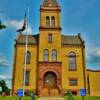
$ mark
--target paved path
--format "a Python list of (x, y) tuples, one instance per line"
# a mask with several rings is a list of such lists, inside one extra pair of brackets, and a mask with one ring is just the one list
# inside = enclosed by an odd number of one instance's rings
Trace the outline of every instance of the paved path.
[(59, 97), (41, 97), (37, 100), (65, 100), (63, 98)]

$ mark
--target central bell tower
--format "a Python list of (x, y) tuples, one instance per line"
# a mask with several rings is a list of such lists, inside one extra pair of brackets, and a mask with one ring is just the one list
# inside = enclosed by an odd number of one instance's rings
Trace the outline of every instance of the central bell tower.
[(60, 15), (61, 9), (57, 1), (55, 0), (44, 0), (40, 7), (40, 31), (44, 30), (45, 29), (53, 30), (60, 31), (61, 30), (60, 21)]
[(40, 30), (39, 39), (39, 49), (38, 72), (38, 81), (37, 79), (38, 85), (38, 94), (43, 96), (48, 95), (53, 95), (51, 94), (59, 95), (61, 91), (60, 92), (61, 86), (61, 72), (62, 74), (61, 69), (62, 71), (61, 66), (61, 34), (60, 17), (61, 9), (57, 1), (58, 0), (43, 0), (40, 7), (40, 23), (39, 32)]
[[(43, 51), (44, 49), (48, 49), (50, 51), (52, 49), (56, 49), (59, 54), (57, 57), (57, 61), (61, 61), (60, 51), (61, 49), (61, 33), (60, 35), (61, 31), (60, 18), (61, 9), (57, 1), (58, 0), (43, 0), (43, 1), (40, 7), (40, 25), (39, 29), (40, 33), (39, 42), (39, 61), (43, 61), (43, 57), (42, 54), (43, 56)], [(49, 60), (51, 63), (52, 59), (51, 56), (49, 56)]]

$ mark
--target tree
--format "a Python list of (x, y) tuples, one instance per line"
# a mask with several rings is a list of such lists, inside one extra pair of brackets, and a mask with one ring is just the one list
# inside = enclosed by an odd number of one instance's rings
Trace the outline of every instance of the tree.
[(5, 81), (3, 80), (0, 81), (0, 86), (2, 89), (2, 91), (0, 93), (1, 95), (3, 92), (7, 95), (10, 95), (10, 90), (7, 86)]
[(6, 27), (6, 26), (2, 24), (1, 19), (0, 21), (0, 30), (3, 29), (7, 28)]

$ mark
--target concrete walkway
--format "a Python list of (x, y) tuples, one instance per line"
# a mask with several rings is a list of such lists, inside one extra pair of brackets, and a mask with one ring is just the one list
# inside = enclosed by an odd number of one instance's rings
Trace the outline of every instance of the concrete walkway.
[(58, 97), (41, 97), (37, 100), (64, 100), (64, 98)]

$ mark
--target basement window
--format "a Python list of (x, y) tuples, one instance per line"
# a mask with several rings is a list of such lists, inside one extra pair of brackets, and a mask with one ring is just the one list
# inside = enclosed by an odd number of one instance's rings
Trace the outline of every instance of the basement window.
[(69, 79), (69, 85), (72, 86), (76, 86), (77, 84), (77, 79)]

